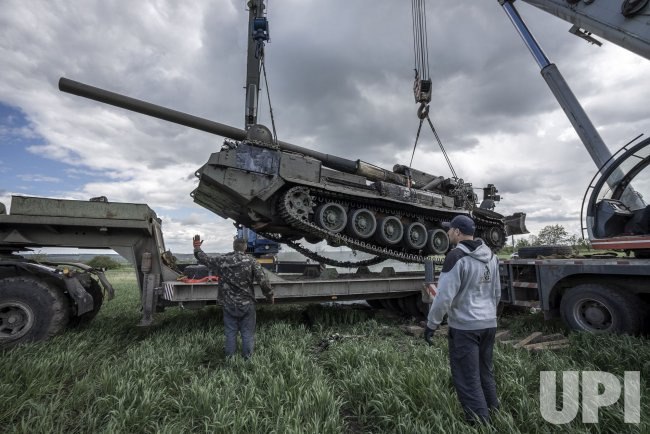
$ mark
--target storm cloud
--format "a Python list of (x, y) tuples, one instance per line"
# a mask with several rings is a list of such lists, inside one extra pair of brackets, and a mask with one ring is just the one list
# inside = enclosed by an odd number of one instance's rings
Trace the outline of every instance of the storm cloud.
[[(221, 146), (222, 138), (61, 93), (56, 86), (62, 76), (238, 127), (243, 127), (247, 19), (245, 1), (201, 0), (190, 2), (159, 1), (91, 0), (76, 3), (6, 0), (0, 12), (0, 57), (0, 102), (26, 115), (27, 126), (15, 126), (23, 136), (40, 137), (24, 149), (31, 154), (45, 156), (76, 184), (65, 196), (79, 199), (106, 194), (111, 200), (148, 203), (164, 218), (168, 247), (189, 252), (192, 231), (210, 232), (214, 250), (229, 248), (233, 224), (201, 210), (188, 195), (197, 184), (192, 174)], [(528, 226), (534, 233), (547, 224), (562, 223), (570, 233), (578, 233), (581, 198), (596, 168), (539, 73), (538, 68), (497, 2), (459, 0), (427, 2), (429, 62), (433, 89), (431, 117), (459, 176), (479, 187), (494, 182), (504, 198), (496, 210), (505, 213), (519, 211), (528, 213)], [(269, 2), (271, 40), (266, 49), (269, 90), (279, 139), (352, 159), (361, 159), (390, 169), (394, 163), (409, 164), (418, 123), (412, 91), (414, 63), (410, 5), (406, 1), (284, 0)], [(568, 33), (570, 24), (517, 1), (517, 6), (551, 60), (558, 66), (613, 151), (648, 128), (649, 62), (607, 42), (599, 49)], [(416, 151), (414, 167), (438, 175), (450, 176), (450, 171), (426, 124)], [(44, 173), (26, 173), (22, 179), (2, 179), (3, 202), (12, 193), (39, 195)], [(265, 88), (260, 100), (260, 122), (271, 125)], [(11, 164), (12, 152), (3, 152), (0, 169)], [(2, 150), (13, 149), (3, 141)]]

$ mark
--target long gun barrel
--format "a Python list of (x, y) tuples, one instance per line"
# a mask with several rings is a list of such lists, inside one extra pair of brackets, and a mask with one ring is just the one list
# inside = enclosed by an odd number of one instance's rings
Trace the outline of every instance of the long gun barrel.
[(133, 98), (65, 78), (61, 77), (59, 81), (59, 90), (65, 92), (97, 101), (164, 120), (235, 140), (243, 140), (246, 136), (246, 131), (202, 118)]
[[(62, 77), (59, 81), (59, 87), (61, 91), (90, 99), (185, 126), (235, 140), (244, 140), (248, 133), (244, 130), (223, 124), (126, 96)], [(403, 176), (369, 164), (359, 160), (354, 161), (305, 148), (285, 142), (279, 140), (278, 144), (281, 149), (306, 155), (321, 161), (324, 166), (347, 173), (360, 174), (365, 176), (372, 175), (373, 180), (395, 182), (404, 185), (407, 179)]]

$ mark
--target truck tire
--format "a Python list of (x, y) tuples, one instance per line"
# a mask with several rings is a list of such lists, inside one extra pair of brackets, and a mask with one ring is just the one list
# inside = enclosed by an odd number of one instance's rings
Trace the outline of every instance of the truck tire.
[(417, 309), (417, 307), (415, 304), (415, 300), (411, 295), (406, 297), (401, 297), (396, 299), (401, 312), (409, 317), (419, 318), (421, 315)]
[(641, 313), (638, 308), (639, 300), (634, 296), (619, 289), (598, 284), (584, 284), (573, 287), (565, 293), (561, 300), (560, 307), (561, 315), (566, 325), (574, 330), (596, 333), (624, 333), (636, 335), (640, 332), (642, 323)]
[(397, 301), (397, 299), (393, 298), (389, 298), (385, 299), (381, 299), (382, 304), (385, 309), (400, 313), (402, 311), (401, 310)]
[(421, 295), (420, 293), (409, 296), (409, 308), (411, 316), (421, 320), (421, 319), (426, 318), (427, 315), (422, 313), (419, 305), (421, 302)]
[(568, 246), (554, 245), (542, 245), (544, 246), (522, 247), (518, 250), (518, 254), (519, 258), (536, 258), (539, 256), (568, 255), (572, 255), (573, 251), (572, 247)]
[(184, 267), (183, 274), (191, 279), (201, 279), (209, 276), (209, 269), (207, 266), (199, 264), (188, 265), (188, 266)]
[(0, 347), (4, 348), (27, 342), (44, 340), (62, 331), (69, 320), (68, 300), (60, 289), (37, 278), (29, 276), (0, 279)]
[(91, 279), (90, 285), (86, 290), (93, 298), (93, 309), (79, 316), (74, 316), (70, 315), (68, 326), (72, 327), (79, 327), (89, 323), (93, 319), (95, 318), (99, 311), (103, 303), (104, 294), (101, 287), (96, 281)]

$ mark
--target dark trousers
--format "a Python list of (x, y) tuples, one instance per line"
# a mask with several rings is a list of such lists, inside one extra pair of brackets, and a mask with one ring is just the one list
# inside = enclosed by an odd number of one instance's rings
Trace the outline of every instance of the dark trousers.
[(493, 373), (493, 348), (495, 340), (496, 328), (492, 328), (477, 330), (463, 330), (450, 328), (448, 334), (450, 366), (454, 385), (467, 420), (472, 421), (478, 420), (489, 421), (489, 410), (497, 409), (499, 405), (496, 393), (496, 385)]
[(252, 355), (254, 348), (254, 339), (256, 323), (256, 312), (254, 303), (250, 303), (245, 305), (224, 305), (223, 313), (225, 332), (225, 350), (226, 356), (233, 356), (236, 350), (237, 332), (241, 333), (242, 343), (242, 354), (244, 358), (248, 358)]

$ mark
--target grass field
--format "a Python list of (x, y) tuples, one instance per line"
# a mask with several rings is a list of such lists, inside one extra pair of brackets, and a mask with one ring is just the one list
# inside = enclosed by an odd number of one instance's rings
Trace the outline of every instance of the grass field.
[[(84, 329), (71, 330), (47, 342), (22, 346), (0, 354), (0, 432), (41, 433), (183, 433), (187, 432), (288, 433), (392, 432), (403, 433), (462, 432), (527, 433), (561, 432), (574, 433), (590, 432), (611, 433), (650, 432), (649, 400), (650, 347), (644, 338), (570, 334), (571, 347), (557, 352), (532, 353), (499, 345), (495, 355), (495, 369), (502, 410), (494, 417), (492, 426), (474, 428), (465, 424), (450, 378), (445, 337), (436, 337), (434, 347), (403, 333), (398, 326), (405, 322), (378, 313), (315, 305), (259, 306), (256, 352), (252, 360), (224, 360), (221, 310), (213, 307), (196, 312), (173, 308), (158, 316), (156, 325), (146, 330), (135, 326), (139, 322), (138, 297), (132, 270), (119, 270), (108, 273), (118, 292), (114, 300), (106, 304), (96, 319)], [(622, 399), (617, 404), (601, 409), (599, 424), (583, 424), (579, 415), (571, 424), (555, 426), (543, 420), (539, 410), (539, 372), (543, 370), (608, 371), (622, 378), (625, 371), (641, 371), (641, 425), (624, 424)], [(558, 323), (543, 323), (540, 314), (503, 317), (500, 325), (521, 336), (531, 331), (564, 331)], [(311, 328), (305, 324), (306, 312), (311, 319)], [(337, 332), (339, 339), (328, 339)]]

